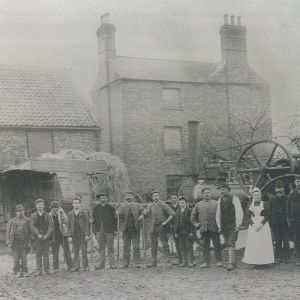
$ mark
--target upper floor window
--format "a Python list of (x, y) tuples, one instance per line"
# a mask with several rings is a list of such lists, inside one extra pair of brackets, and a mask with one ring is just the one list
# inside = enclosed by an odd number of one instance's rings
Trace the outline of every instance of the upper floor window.
[(163, 88), (162, 91), (163, 107), (166, 108), (179, 108), (181, 107), (180, 98), (180, 94), (179, 89), (173, 88)]
[(177, 127), (173, 126), (175, 127), (164, 127), (164, 148), (165, 152), (182, 152), (183, 150), (182, 136), (182, 132), (181, 127)]
[(53, 147), (52, 134), (51, 130), (29, 130), (28, 129), (27, 134), (28, 155), (28, 156), (32, 158), (32, 157), (36, 157), (40, 156), (40, 154), (49, 152), (52, 153), (53, 151)]

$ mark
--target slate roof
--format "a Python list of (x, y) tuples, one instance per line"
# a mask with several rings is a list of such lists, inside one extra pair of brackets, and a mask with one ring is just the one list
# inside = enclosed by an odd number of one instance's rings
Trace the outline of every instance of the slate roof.
[(92, 127), (97, 128), (98, 126), (94, 118), (89, 110), (89, 107), (84, 98), (73, 84), (70, 74), (63, 70), (55, 70), (39, 68), (30, 68), (15, 66), (0, 66), (0, 126), (24, 127), (28, 126), (47, 127)]
[[(194, 83), (225, 83), (224, 63), (211, 63), (191, 61), (184, 61), (160, 59), (142, 58), (118, 56), (110, 60), (110, 82), (120, 79), (145, 80)], [(260, 76), (249, 67), (248, 68), (248, 77), (243, 79), (239, 78), (238, 81), (253, 84), (267, 84)], [(103, 87), (107, 84), (104, 70), (100, 68), (93, 90)]]

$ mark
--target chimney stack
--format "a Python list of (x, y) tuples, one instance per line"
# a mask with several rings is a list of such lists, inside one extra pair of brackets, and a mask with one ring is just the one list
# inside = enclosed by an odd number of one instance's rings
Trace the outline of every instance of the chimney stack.
[(225, 14), (224, 17), (224, 25), (228, 25), (228, 14)]
[(246, 29), (241, 23), (241, 16), (237, 16), (237, 24), (235, 24), (235, 16), (233, 15), (230, 16), (230, 26), (228, 23), (228, 15), (224, 15), (224, 25), (220, 27), (221, 49), (222, 62), (228, 64), (232, 64), (247, 65), (247, 38)]
[(100, 19), (101, 23), (96, 33), (98, 41), (98, 53), (100, 62), (103, 62), (103, 60), (107, 60), (116, 56), (115, 45), (115, 25), (110, 23), (110, 15), (111, 14), (107, 13), (103, 15), (102, 15)]
[(230, 18), (231, 22), (231, 25), (235, 25), (235, 16), (233, 15), (232, 14)]

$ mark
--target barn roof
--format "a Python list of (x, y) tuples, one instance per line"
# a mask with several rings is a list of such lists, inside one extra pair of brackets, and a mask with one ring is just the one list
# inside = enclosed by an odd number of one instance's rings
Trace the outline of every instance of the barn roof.
[(88, 107), (83, 96), (79, 92), (73, 83), (70, 75), (64, 70), (57, 70), (42, 68), (30, 68), (18, 66), (6, 66), (0, 65), (0, 126), (24, 127), (28, 126), (45, 127), (80, 127), (97, 128), (98, 126)]

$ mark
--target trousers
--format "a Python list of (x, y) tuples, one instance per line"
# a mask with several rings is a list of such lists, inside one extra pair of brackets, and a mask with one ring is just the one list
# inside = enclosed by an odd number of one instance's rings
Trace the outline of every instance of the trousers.
[(61, 246), (62, 246), (64, 253), (65, 260), (68, 268), (69, 270), (72, 266), (72, 260), (68, 240), (66, 236), (62, 236), (64, 237), (61, 237), (52, 241), (52, 246), (51, 244), (53, 256), (53, 261), (52, 263), (53, 269), (58, 269), (59, 267), (59, 251)]
[(154, 227), (153, 232), (150, 233), (151, 247), (151, 252), (152, 260), (155, 264), (157, 261), (157, 256), (158, 242), (158, 238), (161, 242), (163, 247), (163, 251), (166, 259), (168, 262), (170, 258), (170, 253), (168, 241), (167, 230), (164, 226), (160, 225), (154, 225)]
[(138, 263), (140, 258), (140, 250), (139, 246), (140, 238), (140, 231), (135, 228), (136, 227), (130, 227), (123, 231), (122, 235), (123, 241), (123, 258), (125, 266), (130, 264), (130, 253), (131, 243), (133, 246), (133, 259), (134, 263)]
[(114, 233), (113, 233), (101, 231), (99, 232), (98, 232), (96, 238), (97, 236), (98, 247), (99, 255), (99, 259), (98, 264), (99, 262), (99, 267), (103, 267), (105, 264), (105, 249), (107, 248), (108, 255), (109, 259), (109, 264), (110, 266), (114, 266), (115, 262), (114, 253)]
[(25, 247), (25, 245), (24, 240), (14, 240), (12, 246), (12, 252), (14, 263), (13, 269), (14, 273), (16, 273), (20, 271), (26, 273), (28, 272), (27, 263), (27, 250)]
[(50, 243), (48, 239), (46, 240), (42, 240), (36, 239), (35, 244), (36, 242), (36, 266), (38, 271), (42, 271), (43, 267), (45, 271), (49, 271), (50, 267), (49, 260), (49, 251)]
[(82, 257), (82, 266), (83, 268), (87, 268), (88, 267), (87, 248), (87, 243), (84, 239), (84, 236), (73, 237), (73, 245), (74, 261), (74, 265), (73, 263), (74, 268), (80, 268), (80, 251), (81, 249)]
[(218, 232), (213, 232), (208, 230), (202, 233), (203, 244), (204, 242), (203, 249), (203, 254), (204, 262), (205, 262), (209, 264), (210, 262), (210, 241), (212, 240), (214, 248), (215, 259), (217, 262), (221, 262), (222, 258), (221, 251), (221, 247), (220, 236)]

